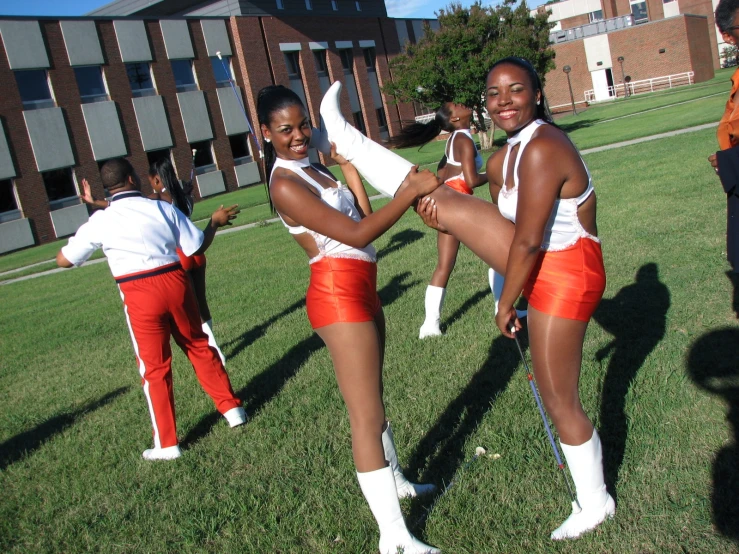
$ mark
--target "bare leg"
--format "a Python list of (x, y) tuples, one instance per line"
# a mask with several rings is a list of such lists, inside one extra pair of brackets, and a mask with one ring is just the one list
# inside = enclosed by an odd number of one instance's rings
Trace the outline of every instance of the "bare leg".
[(529, 330), (532, 362), (537, 383), (545, 406), (560, 436), (560, 444), (576, 489), (579, 508), (573, 502), (573, 513), (552, 533), (551, 538), (557, 540), (577, 538), (615, 514), (615, 503), (607, 491), (604, 479), (601, 446), (599, 437), (583, 410), (579, 396), (578, 387), (582, 358), (582, 348), (587, 322), (554, 317), (529, 306)]
[(319, 328), (316, 332), (326, 344), (331, 355), (338, 384), (347, 407), (352, 433), (352, 446), (354, 461), (358, 472), (368, 472), (386, 467), (386, 462), (381, 437), (385, 420), (385, 413), (381, 395), (381, 357), (382, 345), (381, 336), (376, 323), (372, 321), (363, 323), (338, 323)]
[(437, 238), (438, 260), (430, 282), (432, 286), (446, 288), (448, 283), (449, 278), (455, 266), (460, 243), (454, 236), (444, 233), (439, 232)]
[(503, 217), (495, 204), (472, 196), (462, 194), (440, 185), (430, 196), (436, 201), (438, 222), (452, 235), (471, 250), (489, 266), (504, 275), (509, 251), (515, 229), (514, 224)]
[(593, 426), (584, 412), (580, 401), (578, 388), (582, 357), (582, 348), (587, 322), (556, 317), (543, 313), (529, 306), (529, 332), (532, 364), (536, 380), (545, 408), (556, 428), (562, 442), (571, 445), (579, 445), (589, 440), (592, 436)]

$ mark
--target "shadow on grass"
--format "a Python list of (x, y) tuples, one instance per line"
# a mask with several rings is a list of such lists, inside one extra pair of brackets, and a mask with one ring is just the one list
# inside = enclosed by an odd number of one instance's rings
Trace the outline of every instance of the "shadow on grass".
[(727, 271), (726, 274), (733, 286), (732, 309), (738, 320), (739, 318), (739, 273), (731, 271)]
[(76, 423), (78, 419), (108, 404), (118, 397), (129, 391), (130, 387), (126, 386), (117, 389), (105, 395), (99, 399), (74, 411), (58, 415), (46, 421), (32, 429), (15, 436), (0, 445), (0, 471), (27, 455), (31, 454), (54, 436)]
[(692, 345), (687, 357), (687, 370), (692, 380), (702, 389), (723, 398), (729, 408), (727, 418), (733, 433), (733, 442), (720, 449), (715, 456), (712, 473), (713, 483), (712, 504), (713, 522), (721, 534), (739, 543), (739, 505), (737, 501), (739, 495), (739, 328), (731, 327), (714, 330), (704, 335)]
[[(410, 480), (417, 475), (421, 478), (417, 482), (435, 482), (441, 491), (450, 483), (467, 456), (471, 457), (473, 453), (463, 451), (468, 438), (477, 428), (495, 400), (506, 388), (520, 362), (520, 358), (513, 340), (499, 336), (492, 341), (487, 359), (459, 396), (450, 403), (434, 425), (419, 443), (411, 456), (406, 474)], [(411, 512), (407, 520), (413, 528), (413, 532), (419, 536), (424, 536), (427, 514), (436, 499), (432, 497), (414, 499), (411, 508)], [(521, 336), (522, 348), (528, 349), (527, 333), (523, 332)], [(534, 403), (532, 398), (532, 410), (536, 409)], [(525, 379), (523, 372), (521, 378)]]
[(658, 265), (649, 262), (638, 270), (635, 283), (622, 288), (613, 298), (602, 300), (593, 318), (609, 333), (614, 336), (613, 340), (596, 353), (596, 359), (601, 362), (611, 354), (603, 384), (600, 415), (600, 434), (603, 446), (604, 468), (607, 487), (616, 500), (619, 471), (623, 461), (628, 430), (628, 424), (625, 409), (626, 397), (637, 374), (647, 357), (664, 337), (666, 326), (666, 316), (671, 303), (669, 288), (659, 280)]
[(385, 246), (377, 252), (377, 257), (378, 261), (384, 257), (405, 247), (414, 242), (418, 241), (424, 237), (424, 233), (411, 229), (406, 229), (395, 234), (391, 237), (387, 245)]
[(226, 353), (227, 358), (233, 358), (257, 340), (265, 335), (268, 328), (278, 320), (305, 306), (305, 299), (302, 299), (292, 304), (279, 313), (271, 317), (262, 323), (253, 327), (244, 333), (239, 338), (226, 342), (221, 346)]
[(385, 307), (390, 305), (409, 289), (419, 284), (421, 281), (417, 280), (408, 282), (404, 282), (411, 276), (411, 272), (404, 272), (394, 276), (383, 288), (378, 291), (379, 296), (382, 304)]
[[(312, 335), (293, 346), (282, 358), (275, 362), (254, 378), (243, 388), (235, 392), (236, 396), (244, 401), (244, 406), (250, 418), (254, 417), (267, 403), (277, 396), (287, 382), (296, 375), (300, 367), (317, 351), (324, 347), (324, 343), (316, 334)], [(190, 447), (209, 434), (213, 427), (218, 423), (222, 416), (217, 412), (213, 412), (200, 420), (187, 434), (181, 442), (181, 446)]]
[[(447, 318), (442, 326), (442, 330), (445, 331), (451, 327), (467, 312), (474, 306), (491, 294), (489, 289), (484, 289), (477, 292), (469, 298), (454, 312)], [(495, 325), (492, 314), (489, 322), (491, 331), (495, 330)]]

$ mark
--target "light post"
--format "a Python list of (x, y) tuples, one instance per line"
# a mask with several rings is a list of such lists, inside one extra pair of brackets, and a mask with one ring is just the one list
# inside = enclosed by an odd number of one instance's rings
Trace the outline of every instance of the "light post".
[(619, 56), (616, 60), (620, 63), (622, 75), (622, 80), (624, 84), (624, 96), (625, 98), (629, 96), (628, 85), (626, 81), (623, 64), (625, 58), (623, 56)]
[(570, 78), (571, 67), (568, 65), (564, 65), (563, 70), (567, 77), (568, 84), (569, 90), (572, 106), (573, 115), (577, 115), (571, 83)]

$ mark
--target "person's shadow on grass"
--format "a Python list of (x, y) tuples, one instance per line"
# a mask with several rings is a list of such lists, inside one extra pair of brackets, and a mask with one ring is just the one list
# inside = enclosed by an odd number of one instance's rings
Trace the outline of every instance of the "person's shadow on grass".
[(15, 462), (32, 453), (53, 437), (73, 425), (82, 417), (108, 404), (128, 391), (131, 387), (127, 386), (116, 389), (97, 400), (86, 405), (76, 410), (58, 415), (29, 430), (15, 436), (0, 444), (0, 470), (3, 470)]
[[(498, 396), (504, 391), (520, 363), (520, 357), (513, 340), (499, 335), (492, 341), (487, 359), (465, 388), (447, 407), (433, 426), (417, 445), (409, 460), (406, 476), (411, 480), (416, 474), (423, 483), (434, 482), (444, 493), (444, 487), (449, 485), (466, 457), (470, 457), (472, 453), (463, 450), (469, 436), (475, 431)], [(438, 497), (420, 497), (413, 500), (410, 514), (407, 520), (414, 532), (421, 536), (425, 533), (426, 517)], [(527, 332), (522, 332), (520, 339), (524, 350), (528, 348)]]
[(270, 326), (280, 319), (305, 306), (305, 298), (295, 302), (277, 314), (272, 316), (260, 324), (253, 327), (245, 332), (236, 339), (223, 343), (222, 347), (226, 354), (227, 358), (233, 358), (252, 344), (257, 340), (265, 335)]
[(603, 384), (600, 414), (600, 434), (603, 446), (603, 459), (606, 484), (612, 495), (617, 499), (616, 488), (619, 471), (623, 461), (628, 430), (627, 417), (625, 411), (626, 397), (639, 370), (649, 355), (665, 335), (667, 313), (671, 303), (669, 288), (659, 280), (658, 266), (654, 263), (647, 263), (638, 270), (635, 283), (622, 288), (613, 298), (602, 300), (593, 317), (599, 325), (615, 337), (612, 341), (596, 353), (596, 359), (601, 362), (611, 354)]
[(424, 233), (413, 229), (405, 229), (405, 230), (395, 233), (384, 247), (377, 251), (377, 258), (378, 262), (382, 258), (405, 247), (410, 244), (419, 240), (424, 237)]
[(723, 398), (729, 406), (727, 418), (733, 433), (733, 442), (721, 448), (716, 455), (713, 465), (712, 510), (714, 524), (721, 534), (739, 543), (739, 457), (739, 328), (732, 327), (714, 330), (700, 337), (692, 346), (687, 357), (687, 372), (695, 384), (704, 390)]

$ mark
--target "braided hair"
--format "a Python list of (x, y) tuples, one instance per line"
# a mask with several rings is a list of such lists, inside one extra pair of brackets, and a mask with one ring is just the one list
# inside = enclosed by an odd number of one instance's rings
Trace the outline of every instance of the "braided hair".
[(453, 132), (454, 128), (451, 123), (451, 111), (446, 101), (436, 111), (433, 119), (426, 123), (413, 123), (404, 127), (400, 133), (387, 141), (388, 145), (398, 148), (421, 146), (426, 144), (438, 136), (442, 131)]
[(171, 161), (167, 158), (160, 158), (151, 164), (149, 171), (149, 176), (152, 177), (158, 176), (164, 186), (170, 193), (172, 197), (174, 206), (176, 207), (188, 217), (192, 214), (193, 206), (193, 202), (191, 194), (192, 188), (192, 183), (187, 182), (183, 188), (176, 175)]

